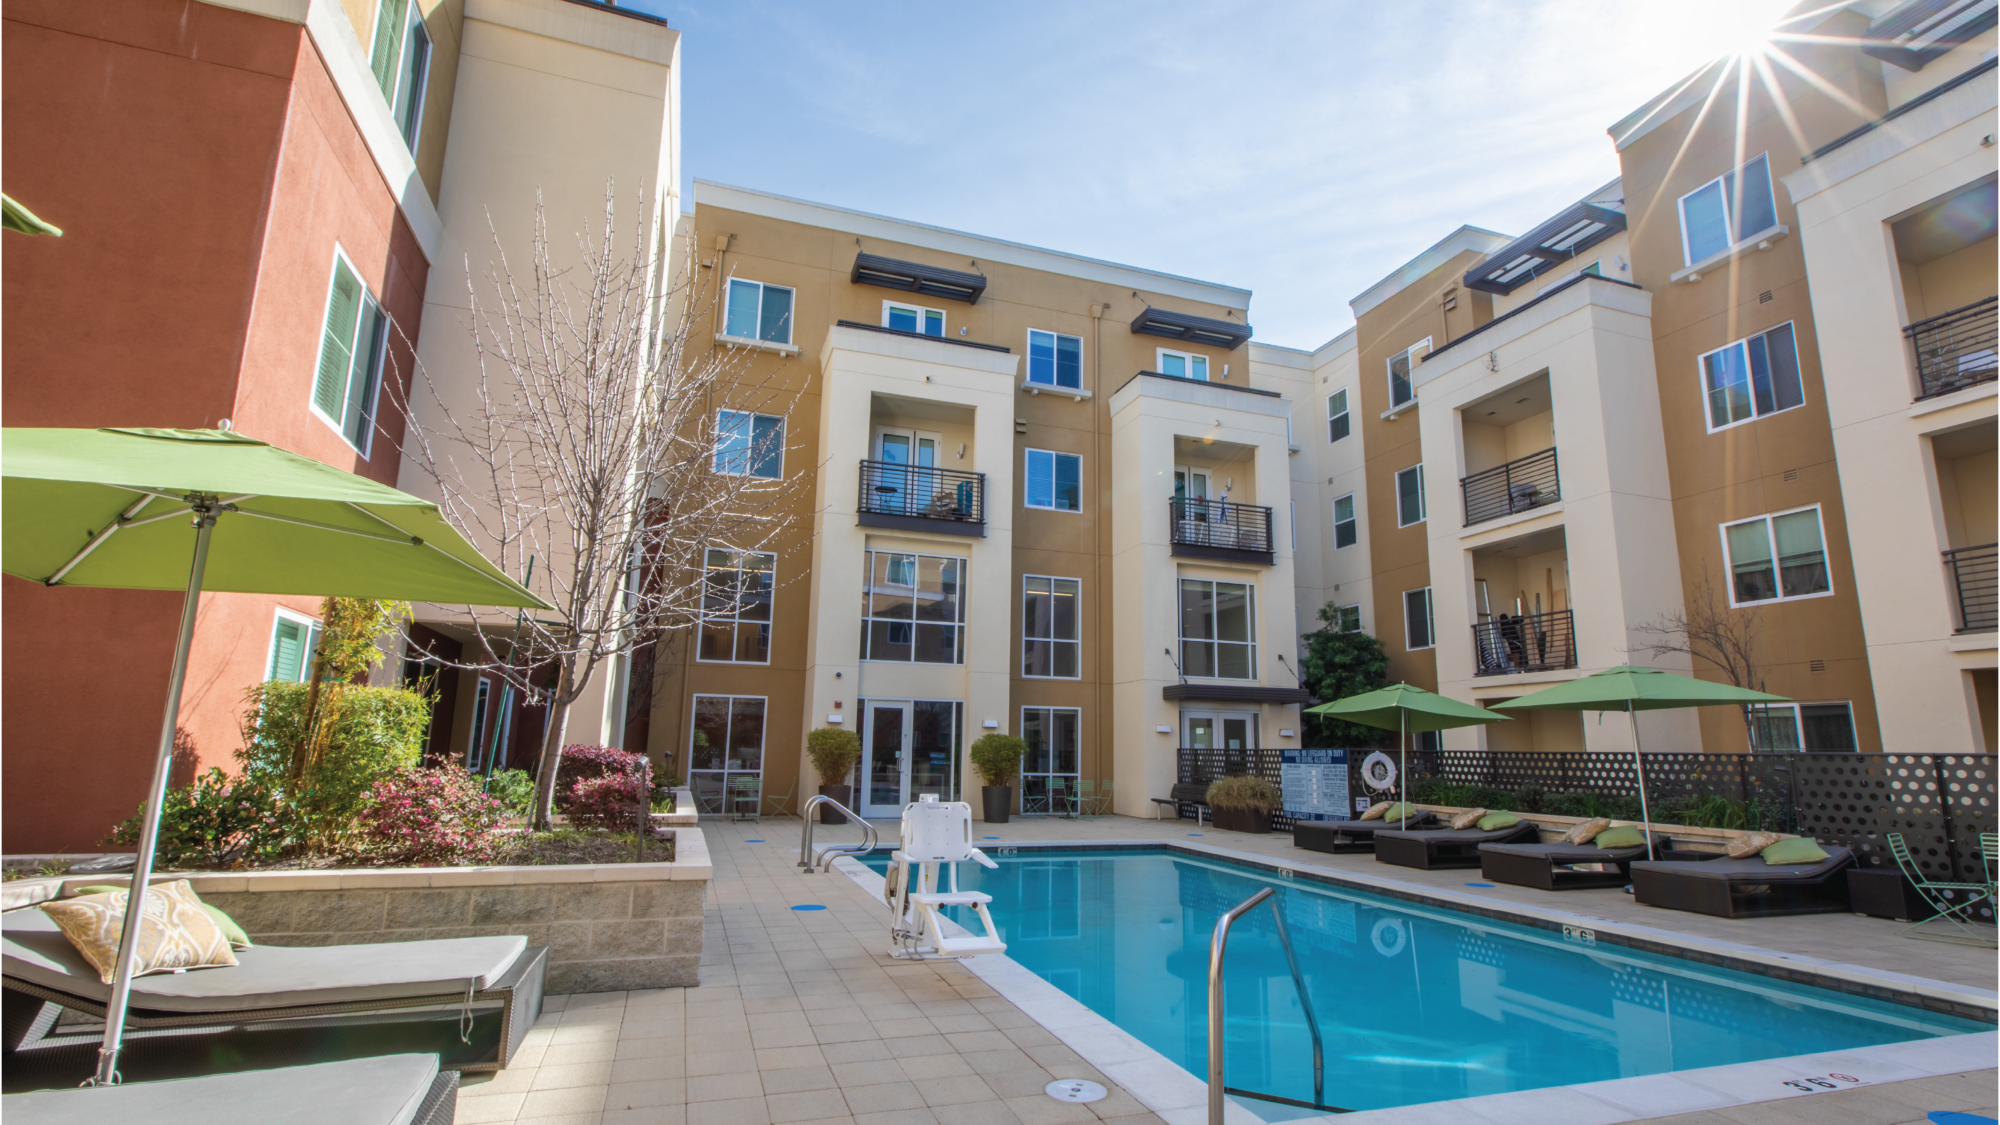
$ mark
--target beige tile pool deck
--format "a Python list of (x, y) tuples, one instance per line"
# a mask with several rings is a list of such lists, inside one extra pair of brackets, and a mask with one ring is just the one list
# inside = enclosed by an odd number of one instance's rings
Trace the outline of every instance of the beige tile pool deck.
[[(699, 988), (552, 997), (514, 1066), (494, 1077), (469, 1078), (460, 1091), (457, 1120), (464, 1125), (503, 1121), (546, 1125), (806, 1125), (1086, 1125), (1098, 1121), (1170, 1125), (958, 962), (898, 962), (886, 956), (886, 910), (846, 876), (797, 871), (799, 820), (703, 820), (715, 870), (706, 905), (702, 984)], [(1295, 849), (1288, 835), (1254, 836), (1183, 822), (1108, 817), (1085, 821), (1022, 818), (1001, 826), (975, 825), (986, 847), (1043, 841), (1162, 841), (1203, 845), (1444, 895), (1471, 895), (1685, 935), (1690, 943), (1732, 943), (1992, 993), (2000, 970), (1994, 951), (1903, 938), (1898, 923), (1838, 915), (1732, 921), (1638, 906), (1619, 890), (1549, 893), (1519, 888), (1467, 888), (1476, 871), (1421, 872)], [(1994, 1117), (2000, 1073), (1983, 1069), (1652, 1119), (1673, 1125), (1925, 1125), (1927, 1112), (1950, 1109)], [(1046, 1097), (1042, 1088), (1057, 1077), (1100, 1080), (1112, 1091), (1102, 1102), (1074, 1106)], [(849, 827), (818, 830), (816, 844), (857, 838)], [(1554, 1125), (1566, 1120), (1559, 1104), (1545, 1118)], [(825, 905), (825, 911), (792, 911), (806, 902)], [(1408, 1120), (1429, 1120), (1414, 1106)]]

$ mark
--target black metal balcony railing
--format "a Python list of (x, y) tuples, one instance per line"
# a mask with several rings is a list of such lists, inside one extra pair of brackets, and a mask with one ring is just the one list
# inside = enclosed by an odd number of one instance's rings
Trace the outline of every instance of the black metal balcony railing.
[(1484, 676), (1573, 668), (1577, 665), (1572, 610), (1514, 616), (1503, 614), (1494, 619), (1473, 625), (1476, 661), (1475, 675)]
[(1556, 449), (1552, 447), (1468, 476), (1461, 480), (1464, 509), (1464, 526), (1471, 526), (1494, 519), (1554, 503), (1560, 499)]
[(2000, 298), (1991, 297), (1905, 327), (1904, 332), (1913, 344), (1920, 385), (1919, 400), (1934, 397), (2000, 377), (2000, 357), (1996, 357), (1996, 308), (2000, 306)]
[(869, 460), (861, 461), (858, 510), (862, 514), (983, 525), (985, 474), (981, 473)]
[(1257, 555), (1268, 565), (1272, 560), (1272, 513), (1270, 508), (1233, 502), (1175, 497), (1170, 502), (1171, 543), (1175, 554), (1219, 558), (1244, 558)]
[(2000, 573), (1996, 573), (1996, 543), (1943, 551), (1942, 558), (1951, 575), (1958, 605), (1958, 633), (1993, 632), (2000, 623)]

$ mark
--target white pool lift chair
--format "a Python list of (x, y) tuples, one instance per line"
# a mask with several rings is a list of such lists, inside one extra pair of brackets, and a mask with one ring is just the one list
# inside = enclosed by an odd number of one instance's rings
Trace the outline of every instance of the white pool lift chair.
[[(971, 806), (963, 802), (939, 802), (934, 794), (925, 794), (903, 809), (901, 847), (893, 853), (885, 890), (892, 912), (893, 958), (960, 957), (1005, 953), (1006, 946), (999, 938), (988, 909), (991, 895), (958, 890), (956, 864), (969, 860), (997, 870), (998, 865), (971, 843)], [(983, 924), (984, 934), (973, 933), (944, 918), (940, 911), (947, 906), (972, 906)], [(950, 869), (950, 891), (939, 890), (940, 866)]]

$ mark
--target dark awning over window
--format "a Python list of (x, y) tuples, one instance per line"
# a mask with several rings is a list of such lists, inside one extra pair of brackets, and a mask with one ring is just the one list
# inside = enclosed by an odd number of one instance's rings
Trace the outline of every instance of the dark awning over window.
[(1626, 228), (1626, 216), (1617, 210), (1591, 203), (1579, 203), (1499, 250), (1464, 275), (1464, 283), (1468, 288), (1504, 295), (1578, 256), (1581, 252)]
[(1862, 38), (1864, 53), (1912, 72), (1917, 71), (1946, 52), (1996, 25), (2000, 7), (1994, 0), (1908, 0), (1877, 19)]
[(1162, 688), (1163, 700), (1170, 702), (1191, 701), (1248, 704), (1305, 704), (1313, 702), (1311, 694), (1306, 689), (1256, 685), (1227, 685), (1196, 683), (1169, 684)]
[(1132, 333), (1156, 335), (1195, 344), (1216, 346), (1232, 350), (1251, 339), (1252, 329), (1248, 324), (1152, 308), (1148, 308), (1131, 323)]
[(986, 287), (987, 279), (981, 274), (946, 269), (858, 252), (850, 279), (853, 283), (872, 285), (975, 304)]

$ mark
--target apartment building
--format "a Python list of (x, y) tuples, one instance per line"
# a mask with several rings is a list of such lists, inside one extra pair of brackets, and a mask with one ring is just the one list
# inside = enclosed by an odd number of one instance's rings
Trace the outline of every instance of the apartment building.
[[(8, 318), (0, 408), (7, 426), (229, 427), (383, 483), (402, 483), (400, 397), (419, 355), (440, 386), (474, 377), (462, 353), (466, 254), (480, 268), (494, 256), (488, 211), (511, 251), (524, 251), (533, 232), (522, 220), (542, 187), (557, 230), (602, 214), (604, 182), (671, 184), (677, 158), (677, 35), (653, 18), (576, 0), (137, 0), (117, 6), (10, 0), (3, 12), (8, 189), (65, 230), (63, 238), (9, 239), (1, 275)], [(171, 593), (42, 587), (5, 578), (5, 851), (90, 851), (140, 803), (157, 739), (181, 598)], [(320, 599), (205, 593), (190, 656), (178, 780), (210, 765), (232, 766), (246, 688), (264, 679), (304, 676)], [(434, 730), (445, 733), (461, 700), (441, 701)]]

